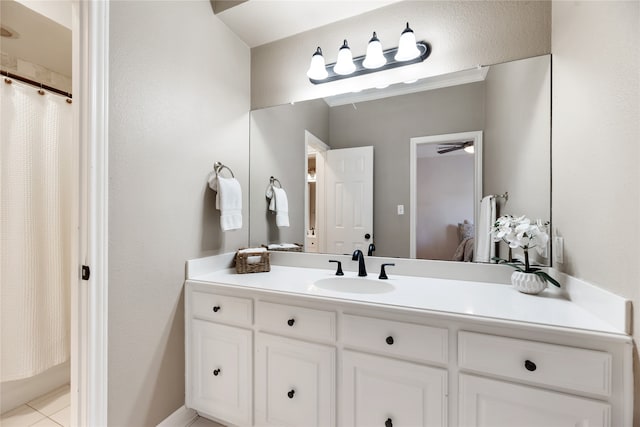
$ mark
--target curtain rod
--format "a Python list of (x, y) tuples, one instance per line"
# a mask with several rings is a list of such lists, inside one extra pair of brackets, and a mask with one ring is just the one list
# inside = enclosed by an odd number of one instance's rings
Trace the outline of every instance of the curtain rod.
[(72, 97), (72, 93), (64, 91), (35, 81), (9, 72), (10, 71), (3, 71), (1, 74), (10, 79), (14, 79), (33, 86), (64, 96), (71, 99)]

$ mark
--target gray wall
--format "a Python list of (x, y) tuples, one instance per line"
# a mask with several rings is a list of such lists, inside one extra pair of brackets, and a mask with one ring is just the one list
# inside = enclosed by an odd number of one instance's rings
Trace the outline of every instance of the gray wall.
[[(480, 1), (403, 1), (359, 16), (347, 19), (252, 49), (252, 109), (321, 97), (374, 86), (377, 78), (394, 83), (467, 69), (480, 64), (491, 64), (550, 53), (551, 3), (547, 1)], [(348, 39), (354, 56), (364, 55), (370, 34), (375, 30), (386, 48), (397, 46), (400, 33), (408, 19), (418, 39), (427, 40), (434, 47), (430, 57), (422, 64), (316, 86), (310, 83), (306, 75), (310, 59), (317, 46), (322, 46), (327, 63), (335, 62), (338, 50), (344, 38)]]
[[(328, 144), (329, 134), (329, 107), (322, 99), (293, 105), (287, 104), (277, 107), (251, 111), (251, 163), (251, 223), (250, 246), (258, 246), (268, 243), (304, 243), (305, 232), (304, 228), (306, 168), (305, 145), (305, 129)], [(289, 208), (290, 227), (277, 228), (275, 224), (275, 215), (268, 212), (268, 202), (264, 195), (271, 175), (277, 178), (287, 193)]]
[[(555, 265), (570, 274), (599, 285), (632, 300), (634, 307), (633, 333), (636, 344), (635, 355), (635, 389), (640, 391), (640, 367), (637, 354), (637, 344), (640, 338), (640, 245), (640, 131), (640, 64), (638, 43), (640, 14), (640, 2), (558, 2), (553, 3), (553, 35), (552, 39), (553, 61), (553, 222), (564, 239), (564, 264)], [(635, 426), (640, 426), (640, 393), (635, 392)]]
[[(413, 137), (482, 130), (484, 121), (484, 90), (482, 82), (469, 84), (360, 103), (355, 108), (351, 105), (330, 108), (330, 144), (332, 148), (343, 148), (374, 145), (374, 233), (377, 256), (389, 256), (408, 257), (410, 232), (409, 215), (409, 140)], [(405, 206), (405, 215), (397, 216), (397, 207), (400, 203)]]
[(416, 191), (416, 257), (422, 259), (451, 260), (459, 244), (458, 231), (458, 223), (462, 223), (466, 220), (474, 224), (474, 156), (470, 154), (420, 158), (417, 162), (416, 177), (417, 186)]
[[(508, 201), (498, 199), (498, 214), (525, 215), (532, 219), (550, 220), (551, 184), (551, 127), (551, 57), (547, 55), (491, 66), (485, 82), (485, 123), (483, 139), (484, 145), (483, 164), (484, 168), (483, 195), (510, 193)], [(549, 261), (538, 256), (536, 251), (531, 251), (532, 261), (545, 264)], [(507, 257), (508, 249), (506, 243), (501, 243), (499, 255), (503, 258)]]
[[(183, 289), (185, 260), (233, 250), (248, 243), (248, 157), (250, 52), (213, 14), (209, 2), (159, 1), (110, 2), (109, 161), (109, 288), (108, 420), (110, 426), (154, 426), (184, 404), (184, 334)], [(243, 187), (245, 226), (241, 231), (222, 233), (219, 227), (219, 215), (214, 208), (214, 193), (207, 188), (207, 175), (216, 160), (230, 166)]]

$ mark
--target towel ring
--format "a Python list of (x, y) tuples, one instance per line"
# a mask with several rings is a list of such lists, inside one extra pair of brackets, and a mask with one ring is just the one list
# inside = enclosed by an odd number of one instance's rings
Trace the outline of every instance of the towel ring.
[(282, 186), (279, 180), (278, 179), (271, 176), (265, 192), (265, 195), (267, 199), (271, 199), (273, 196), (273, 191), (274, 185), (277, 181), (278, 186), (275, 188), (282, 188)]
[(277, 182), (279, 188), (282, 188), (282, 186), (279, 180), (278, 179), (271, 176), (270, 179), (270, 185), (273, 185)]
[(222, 170), (223, 169), (227, 169), (230, 173), (232, 178), (235, 178), (233, 171), (227, 166), (223, 164), (220, 162), (216, 162), (214, 165), (214, 170), (216, 174), (216, 177)]

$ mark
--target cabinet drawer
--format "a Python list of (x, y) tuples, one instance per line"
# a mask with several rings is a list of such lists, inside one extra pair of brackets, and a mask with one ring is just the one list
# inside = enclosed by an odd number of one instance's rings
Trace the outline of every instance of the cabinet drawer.
[(332, 312), (287, 305), (258, 301), (256, 305), (256, 322), (262, 329), (291, 336), (303, 337), (309, 339), (335, 341), (336, 335), (336, 313)]
[(523, 340), (461, 331), (458, 336), (458, 355), (460, 368), (477, 372), (524, 381), (529, 383), (545, 385), (607, 397), (611, 395), (611, 372), (612, 356), (605, 352)]
[(415, 324), (351, 315), (343, 315), (343, 338), (345, 345), (391, 355), (444, 364), (448, 363), (448, 330), (444, 328), (438, 328)]
[(248, 299), (194, 291), (192, 294), (191, 304), (192, 308), (192, 315), (205, 319), (226, 323), (230, 323), (249, 326), (252, 322), (252, 300)]

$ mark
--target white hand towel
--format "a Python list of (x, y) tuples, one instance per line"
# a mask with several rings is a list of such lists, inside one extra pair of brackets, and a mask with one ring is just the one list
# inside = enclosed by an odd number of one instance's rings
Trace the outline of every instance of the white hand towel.
[(220, 218), (221, 230), (226, 231), (233, 230), (242, 228), (242, 192), (240, 184), (235, 178), (225, 178), (212, 174), (209, 178), (209, 185), (213, 190), (217, 191), (216, 200), (216, 208), (220, 210)]
[(276, 225), (279, 227), (289, 227), (288, 205), (288, 201), (286, 193), (282, 188), (273, 187), (273, 196), (270, 202), (269, 209), (276, 212)]
[(477, 248), (474, 261), (479, 262), (490, 262), (491, 258), (495, 255), (495, 246), (490, 233), (492, 227), (496, 220), (496, 211), (495, 196), (487, 196), (482, 199), (481, 204), (477, 230)]

